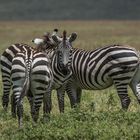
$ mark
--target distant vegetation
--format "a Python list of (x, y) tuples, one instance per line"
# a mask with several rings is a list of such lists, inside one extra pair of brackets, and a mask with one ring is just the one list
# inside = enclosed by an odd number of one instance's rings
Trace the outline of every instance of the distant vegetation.
[(86, 20), (87, 19), (91, 19), (89, 20), (96, 19), (134, 19), (140, 19), (140, 1), (138, 0), (29, 0), (21, 0), (23, 1), (15, 0), (10, 0), (8, 1), (0, 0), (0, 20), (53, 20), (82, 19)]

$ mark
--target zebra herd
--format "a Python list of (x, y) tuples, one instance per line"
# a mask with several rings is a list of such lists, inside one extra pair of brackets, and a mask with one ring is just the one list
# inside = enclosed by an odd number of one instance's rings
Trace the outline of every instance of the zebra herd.
[(52, 107), (51, 96), (51, 92), (53, 89), (57, 90), (57, 94), (60, 112), (64, 112), (64, 95), (66, 91), (70, 100), (71, 107), (75, 107), (77, 103), (80, 103), (81, 94), (83, 89), (90, 90), (101, 90), (109, 87), (115, 85), (123, 109), (127, 110), (131, 101), (127, 91), (128, 85), (131, 88), (139, 103), (140, 103), (140, 55), (138, 51), (128, 46), (117, 45), (113, 45), (104, 47), (89, 51), (84, 50), (72, 47), (72, 43), (77, 37), (77, 33), (72, 33), (68, 38), (66, 35), (66, 31), (63, 32), (63, 36), (61, 38), (57, 33), (55, 29), (52, 35), (47, 34), (42, 40), (38, 38), (33, 40), (34, 43), (36, 43), (36, 48), (31, 47), (25, 44), (15, 44), (7, 48), (1, 56), (1, 67), (3, 86), (2, 106), (6, 111), (8, 106), (9, 100), (10, 89), (12, 85), (13, 93), (11, 97), (11, 110), (13, 117), (18, 116), (19, 127), (22, 127), (23, 107), (23, 99), (26, 95), (30, 103), (32, 119), (36, 122), (38, 119), (40, 106), (43, 101), (43, 105), (44, 117), (48, 116), (51, 111)]

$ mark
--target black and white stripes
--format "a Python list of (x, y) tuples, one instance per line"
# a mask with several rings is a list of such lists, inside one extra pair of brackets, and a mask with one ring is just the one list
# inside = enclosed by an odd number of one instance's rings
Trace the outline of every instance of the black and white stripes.
[(139, 63), (140, 63), (138, 50), (137, 51), (129, 46), (113, 45), (97, 49), (92, 51), (88, 51), (80, 49), (73, 49), (72, 60), (72, 77), (67, 84), (63, 86), (60, 99), (61, 99), (61, 107), (63, 111), (64, 109), (64, 94), (62, 94), (66, 90), (70, 99), (71, 103), (71, 106), (75, 106), (75, 103), (79, 103), (80, 101), (81, 93), (82, 89), (91, 90), (101, 90), (106, 88), (109, 87), (114, 84), (117, 90), (119, 96), (121, 100), (122, 106), (123, 108), (127, 109), (129, 105), (130, 101), (127, 91), (128, 84), (130, 86), (137, 98), (140, 103), (140, 94), (139, 90), (140, 76), (140, 70)]
[[(72, 43), (76, 38), (77, 37), (76, 33), (72, 33), (70, 37), (68, 38), (66, 37), (66, 33), (64, 30), (63, 34), (63, 38), (61, 39), (57, 38), (54, 34), (52, 37), (54, 41), (57, 45), (56, 49), (54, 50), (47, 49), (46, 52), (47, 55), (50, 56), (51, 62), (51, 66), (53, 74), (54, 79), (53, 80), (52, 90), (55, 89), (57, 90), (58, 100), (60, 112), (64, 112), (63, 101), (62, 99), (65, 91), (65, 86), (70, 78), (72, 74), (71, 68), (72, 60), (72, 54), (73, 50)], [(45, 112), (49, 113), (51, 110), (51, 106), (47, 107), (44, 107), (48, 109)]]
[[(114, 84), (115, 85), (122, 104), (122, 108), (127, 109), (129, 105), (130, 101), (127, 90), (128, 84), (132, 88), (136, 89), (136, 87), (140, 81), (140, 77), (136, 78), (135, 74), (138, 73), (139, 69), (139, 61), (140, 63), (138, 52), (134, 49), (130, 47), (117, 45), (113, 45), (111, 46), (105, 47), (97, 49), (93, 51), (87, 51), (78, 49), (74, 49), (73, 52), (72, 65), (73, 79), (68, 83), (67, 90), (70, 94), (76, 97), (75, 95), (77, 90), (79, 89), (94, 90), (101, 90), (106, 88), (109, 87)], [(139, 92), (134, 92), (134, 94), (138, 97)], [(140, 98), (137, 99), (140, 101)]]
[(2, 79), (3, 85), (3, 89), (2, 104), (5, 109), (7, 109), (7, 108), (9, 101), (9, 97), (11, 86), (10, 75), (11, 77), (11, 71), (12, 61), (16, 54), (21, 51), (23, 50), (23, 46), (25, 48), (31, 48), (31, 47), (25, 44), (20, 44), (16, 43), (18, 44), (14, 44), (8, 47), (1, 56), (0, 61), (1, 65)]
[(22, 100), (25, 95), (32, 98), (30, 98), (31, 109), (31, 113), (34, 121), (37, 121), (39, 113), (39, 109), (43, 100), (44, 95), (48, 93), (47, 92), (51, 87), (51, 85), (53, 78), (49, 60), (44, 53), (36, 51), (32, 49), (27, 48), (29, 49), (23, 47), (24, 50), (18, 53), (17, 53), (12, 62), (11, 76), (13, 88), (13, 93), (15, 101), (14, 104), (17, 104), (14, 106), (17, 106), (17, 113), (19, 120), (19, 127), (23, 126), (22, 125), (22, 119), (23, 111)]
[[(50, 88), (50, 92), (48, 92), (47, 96), (48, 97), (44, 96), (44, 111), (45, 113), (49, 113), (51, 109), (51, 90), (54, 89), (59, 89), (59, 94), (61, 94), (62, 90), (60, 90), (70, 77), (72, 73), (71, 70), (72, 53), (72, 49), (71, 42), (73, 42), (76, 38), (75, 39), (76, 34), (74, 33), (72, 34), (70, 38), (67, 39), (66, 36), (66, 32), (64, 31), (62, 40), (57, 40), (54, 35), (56, 47), (54, 50), (51, 46), (51, 49), (47, 47), (47, 49), (45, 55), (49, 57), (50, 59), (51, 64), (51, 68), (53, 75), (53, 81), (52, 88)], [(21, 53), (25, 52), (27, 52), (23, 49), (28, 48), (27, 50), (33, 49), (29, 46), (27, 47), (22, 44), (21, 45), (19, 45), (16, 44), (11, 46), (15, 49), (12, 50), (19, 50), (17, 51), (13, 51), (11, 55), (11, 52), (12, 51), (8, 51), (9, 53), (10, 54), (7, 54), (12, 56), (10, 60), (11, 62), (14, 58), (14, 62), (16, 58), (13, 57), (18, 53), (18, 56)], [(9, 98), (9, 93), (5, 95), (5, 91), (3, 97), (3, 105), (6, 109), (7, 108), (8, 102), (7, 98)], [(13, 96), (12, 101), (12, 110), (13, 116), (15, 116), (16, 108), (14, 104), (16, 101), (15, 100), (15, 96)], [(10, 91), (11, 82), (10, 80), (10, 76), (12, 63), (10, 62), (9, 74), (8, 81), (10, 83), (9, 86), (9, 90)], [(1, 58), (2, 58), (6, 57), (5, 53), (4, 51)], [(27, 94), (29, 95), (28, 98), (31, 103), (30, 97), (33, 94)], [(28, 55), (26, 54), (23, 55), (27, 56), (32, 56), (30, 55), (29, 55), (30, 51), (28, 51)], [(3, 68), (7, 67), (1, 63), (2, 64), (2, 68)], [(13, 83), (18, 83), (18, 79), (17, 78), (17, 82), (15, 78), (15, 82)], [(31, 58), (27, 61), (30, 62)], [(4, 86), (5, 88), (5, 84), (3, 81)], [(10, 49), (9, 47), (6, 51), (9, 49)], [(61, 106), (61, 102), (59, 105)], [(3, 61), (3, 59), (0, 60)], [(52, 42), (51, 45), (52, 47)], [(4, 75), (3, 71), (2, 72)], [(37, 47), (39, 47), (38, 45)], [(21, 52), (19, 53), (17, 52)], [(28, 66), (30, 66), (29, 64)], [(17, 92), (16, 94), (18, 94)]]

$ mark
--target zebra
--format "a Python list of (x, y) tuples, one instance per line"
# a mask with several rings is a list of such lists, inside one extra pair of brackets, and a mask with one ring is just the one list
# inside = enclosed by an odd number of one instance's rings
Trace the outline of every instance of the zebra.
[(23, 51), (23, 48), (29, 49), (33, 48), (32, 47), (26, 44), (21, 43), (17, 43), (15, 44), (14, 44), (8, 47), (3, 53), (0, 58), (1, 68), (2, 77), (3, 87), (2, 105), (5, 111), (6, 110), (7, 110), (8, 105), (9, 101), (9, 97), (11, 86), (11, 78), (10, 80), (11, 73), (12, 61), (15, 56), (18, 52)]
[[(82, 49), (74, 48), (73, 47), (72, 62), (72, 68), (71, 66), (72, 72), (72, 77), (67, 83), (65, 86), (65, 90), (66, 90), (69, 97), (70, 98), (71, 106), (75, 106), (75, 104), (80, 103), (80, 101), (82, 89), (89, 90), (102, 90), (109, 87), (113, 85), (115, 85), (118, 95), (121, 101), (121, 103), (122, 109), (127, 110), (131, 101), (127, 91), (128, 85), (131, 88), (139, 103), (140, 103), (140, 54), (136, 49), (126, 45), (109, 45), (111, 46), (107, 46), (99, 48), (95, 50), (87, 51)], [(64, 108), (64, 92), (66, 91), (63, 91), (60, 98), (61, 98), (61, 103), (62, 111)]]
[[(2, 54), (0, 58), (1, 68), (2, 77), (3, 89), (2, 101), (2, 105), (5, 111), (7, 110), (9, 102), (9, 98), (11, 86), (11, 81), (10, 77), (11, 75), (11, 71), (12, 61), (15, 56), (18, 52), (23, 51), (23, 48), (31, 49), (32, 47), (26, 44), (22, 43), (17, 43), (12, 45), (7, 48), (6, 49)], [(46, 42), (46, 47), (49, 48), (53, 48), (51, 49), (55, 48), (55, 45), (52, 41), (51, 43), (52, 39), (51, 38), (51, 42), (49, 38), (49, 42), (48, 40), (43, 41), (42, 43)], [(57, 30), (58, 29), (54, 29), (53, 35), (54, 34), (56, 34)], [(11, 101), (12, 99), (11, 103), (14, 100), (12, 96)], [(42, 36), (45, 37), (45, 36), (46, 35)]]
[(17, 55), (13, 58), (11, 72), (11, 79), (12, 83), (13, 95), (15, 100), (14, 105), (16, 109), (17, 107), (17, 113), (19, 125), (19, 128), (23, 127), (22, 126), (23, 110), (23, 106), (22, 101), (25, 95), (26, 95), (29, 97), (31, 97), (30, 103), (31, 107), (31, 114), (34, 122), (37, 122), (39, 114), (39, 109), (43, 100), (44, 95), (47, 94), (47, 89), (49, 92), (49, 88), (51, 88), (51, 84), (53, 80), (53, 76), (52, 74), (50, 62), (46, 55), (40, 51), (29, 48), (27, 48), (23, 47), (23, 51), (20, 52), (16, 54)]
[(140, 104), (140, 90), (139, 92), (140, 86), (140, 57), (138, 51), (137, 51), (133, 48), (129, 46), (116, 45), (112, 45), (110, 46), (104, 47), (91, 51), (87, 51), (80, 49), (73, 49), (72, 64), (72, 77), (69, 81), (66, 87), (66, 92), (67, 90), (68, 94), (73, 95), (73, 99), (70, 100), (74, 100), (74, 103), (78, 102), (79, 104), (81, 95), (82, 89), (89, 90), (102, 90), (109, 87), (113, 85), (115, 85), (118, 95), (121, 101), (121, 103), (122, 109), (127, 110), (131, 101), (127, 90), (128, 86), (131, 86), (130, 87), (137, 98), (137, 99)]
[[(52, 34), (52, 38), (57, 47), (55, 50), (57, 50), (56, 55), (57, 53), (58, 57), (52, 57), (52, 56), (55, 51), (52, 49), (46, 49), (45, 53), (49, 56), (50, 56), (52, 65), (51, 65), (53, 76), (53, 82), (51, 91), (52, 90), (57, 90), (57, 95), (58, 99), (59, 107), (60, 112), (64, 112), (63, 105), (61, 102), (63, 93), (65, 90), (65, 86), (63, 85), (66, 85), (68, 80), (71, 78), (72, 73), (71, 69), (72, 55), (73, 50), (72, 43), (77, 38), (77, 34), (75, 33), (73, 33), (69, 36), (71, 37), (66, 37), (66, 33), (64, 30), (63, 34), (63, 38), (59, 39), (58, 38), (55, 33), (53, 36)], [(52, 107), (51, 102), (47, 101), (48, 102), (44, 102), (44, 112), (46, 112), (46, 114), (50, 114)], [(59, 60), (60, 61), (60, 65), (58, 65), (57, 61)], [(51, 97), (51, 93), (50, 91), (50, 95)]]
[[(66, 73), (65, 71), (61, 71), (63, 72), (63, 75), (61, 76), (56, 73), (60, 73), (59, 66), (57, 71), (56, 66), (53, 66), (52, 64), (52, 69), (54, 77), (54, 81), (52, 85), (52, 90), (57, 90), (57, 95), (58, 99), (59, 109), (60, 113), (63, 113), (64, 111), (64, 107), (63, 103), (64, 103), (62, 99), (64, 98), (64, 96), (63, 92), (65, 92), (65, 86), (67, 82), (71, 75), (71, 74), (67, 76), (67, 79), (66, 77)], [(69, 37), (65, 37), (65, 39), (61, 38), (58, 38), (56, 35), (58, 31), (58, 29), (56, 33), (52, 35), (52, 41), (50, 41), (57, 44), (55, 45), (59, 47), (66, 46), (63, 48), (67, 48), (68, 49), (64, 49), (63, 54), (67, 53), (66, 54), (66, 56), (69, 55), (68, 67), (71, 67), (72, 56), (72, 52), (73, 48), (72, 47), (72, 43), (77, 37), (77, 33), (72, 33)], [(35, 39), (31, 41), (33, 42), (37, 45), (43, 44), (44, 40), (39, 38), (35, 38)], [(52, 47), (47, 47), (46, 51), (44, 52), (48, 55), (50, 55), (53, 51)], [(50, 111), (46, 111), (44, 112), (50, 113), (51, 109), (51, 105), (48, 110)], [(50, 40), (50, 37), (48, 36), (46, 36), (47, 40)], [(55, 59), (53, 59), (52, 62), (54, 64), (58, 64), (54, 62)], [(61, 80), (61, 81), (59, 80), (63, 78), (61, 77), (65, 77), (65, 80)], [(74, 107), (74, 103), (70, 106), (73, 107)], [(74, 97), (70, 97), (68, 98), (72, 98)], [(61, 58), (61, 53), (60, 56)], [(65, 40), (65, 44), (64, 42)], [(65, 59), (64, 61), (66, 61)], [(62, 96), (63, 94), (63, 98)]]
[[(62, 84), (64, 84), (66, 81), (71, 75), (70, 69), (71, 59), (72, 58), (71, 55), (72, 49), (71, 42), (73, 41), (76, 39), (73, 40), (73, 35), (68, 39), (70, 40), (66, 40), (66, 33), (64, 30), (63, 35), (63, 39), (60, 41), (56, 39), (58, 38), (53, 37), (59, 45), (58, 46), (55, 50), (56, 51), (50, 50), (52, 51), (47, 51), (48, 54), (52, 53), (51, 54), (51, 66), (53, 77), (53, 82), (52, 86), (54, 86), (58, 88), (61, 88)], [(44, 111), (46, 114), (50, 113), (51, 105), (51, 90), (48, 90), (47, 94), (44, 94)], [(21, 124), (22, 120), (20, 120), (22, 115), (21, 114), (23, 114), (19, 111), (23, 110), (19, 108), (23, 108), (21, 106), (21, 99), (18, 104), (19, 104), (17, 110), (19, 116), (20, 114), (19, 120), (19, 126), (21, 126)], [(17, 59), (19, 59), (18, 57)], [(13, 83), (14, 85), (14, 82)]]
[[(70, 69), (70, 65), (72, 57), (72, 44), (71, 44), (76, 38), (76, 33), (72, 33), (68, 40), (67, 41), (65, 36), (62, 40), (58, 40), (54, 37), (53, 37), (55, 41), (57, 46), (56, 48), (52, 47), (47, 47), (46, 54), (47, 55), (49, 56), (52, 61), (51, 65), (52, 67), (54, 77), (53, 88), (51, 89), (59, 89), (59, 93), (60, 95), (62, 85), (68, 80), (71, 75)], [(51, 105), (51, 101), (47, 101), (45, 106), (44, 107), (44, 112), (47, 112), (47, 115), (50, 111)], [(61, 60), (62, 57), (64, 59), (61, 61), (61, 65), (57, 65), (57, 61), (60, 60)], [(13, 111), (15, 109), (12, 109), (12, 113)], [(50, 45), (50, 43), (46, 45)], [(57, 57), (58, 55), (59, 59)], [(49, 94), (50, 96), (52, 95), (50, 94)], [(44, 101), (46, 99), (45, 97)], [(66, 32), (65, 35), (66, 37)], [(49, 99), (51, 98), (46, 98)], [(13, 105), (12, 107), (14, 108)], [(13, 114), (15, 114), (14, 112)], [(52, 46), (52, 43), (51, 44)], [(10, 78), (10, 75), (9, 76)]]

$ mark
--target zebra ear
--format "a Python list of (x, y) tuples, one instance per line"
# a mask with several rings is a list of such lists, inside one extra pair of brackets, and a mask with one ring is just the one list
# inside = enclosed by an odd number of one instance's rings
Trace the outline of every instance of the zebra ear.
[(75, 41), (75, 40), (77, 37), (77, 32), (76, 34), (75, 32), (71, 34), (69, 38), (69, 42), (71, 42)]
[(52, 38), (55, 43), (59, 44), (62, 40), (63, 39), (55, 35), (52, 35)]
[(32, 40), (33, 43), (37, 45), (43, 44), (44, 42), (44, 40), (39, 38), (36, 38)]
[(58, 33), (58, 29), (54, 29), (52, 35), (57, 35)]
[(58, 44), (59, 42), (59, 41), (56, 35), (52, 35), (52, 38), (54, 42)]

